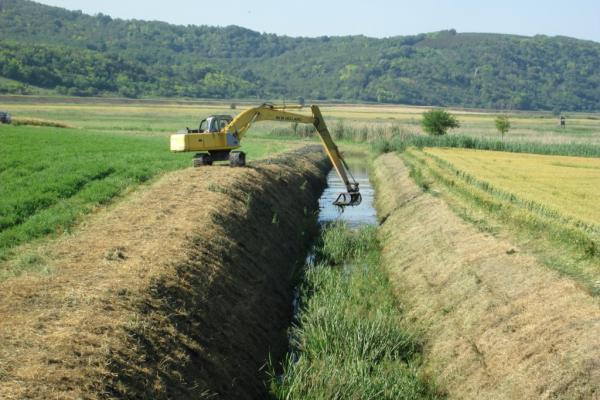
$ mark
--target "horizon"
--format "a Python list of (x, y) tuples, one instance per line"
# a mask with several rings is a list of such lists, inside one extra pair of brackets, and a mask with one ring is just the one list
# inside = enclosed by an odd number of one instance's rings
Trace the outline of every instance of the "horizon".
[[(515, 0), (509, 0), (501, 5), (480, 5), (471, 0), (464, 0), (447, 8), (447, 2), (438, 7), (438, 13), (427, 15), (427, 22), (421, 17), (435, 0), (428, 0), (401, 10), (406, 13), (399, 16), (405, 20), (400, 28), (396, 24), (394, 12), (399, 10), (399, 4), (387, 5), (387, 1), (375, 0), (375, 3), (384, 3), (386, 12), (382, 15), (376, 6), (363, 7), (365, 10), (354, 10), (359, 7), (345, 7), (354, 9), (330, 24), (312, 23), (309, 32), (304, 27), (303, 16), (310, 6), (296, 11), (297, 4), (291, 4), (292, 9), (282, 13), (280, 7), (263, 7), (262, 14), (253, 13), (245, 4), (241, 7), (231, 7), (240, 0), (231, 0), (217, 4), (203, 5), (202, 13), (220, 15), (229, 12), (229, 19), (213, 20), (199, 20), (196, 12), (183, 13), (172, 9), (194, 9), (198, 7), (173, 7), (174, 4), (194, 4), (192, 0), (175, 0), (167, 4), (160, 2), (146, 2), (135, 0), (125, 3), (114, 0), (102, 1), (90, 0), (83, 3), (75, 0), (37, 0), (36, 2), (73, 11), (79, 10), (88, 15), (105, 14), (115, 19), (165, 22), (174, 25), (185, 26), (190, 25), (201, 26), (224, 27), (233, 25), (261, 33), (274, 34), (280, 36), (312, 38), (324, 36), (334, 37), (353, 36), (364, 36), (378, 39), (421, 34), (453, 29), (460, 33), (477, 33), (511, 35), (531, 37), (538, 35), (553, 36), (563, 36), (600, 43), (600, 8), (588, 0), (577, 0), (570, 2), (571, 7), (561, 7), (557, 4), (568, 4), (562, 1), (551, 1), (552, 7), (534, 6), (539, 15), (530, 16), (532, 9)], [(317, 23), (321, 18), (328, 22), (331, 15), (335, 15), (336, 2), (320, 5), (322, 12), (317, 14)], [(363, 22), (372, 18), (378, 20), (377, 27), (366, 27), (357, 23), (357, 19)], [(515, 14), (511, 4), (520, 4), (521, 14)], [(499, 23), (510, 22), (505, 29), (496, 29)], [(263, 0), (252, 5), (274, 3), (269, 0)], [(310, 0), (301, 5), (317, 4), (316, 0)], [(472, 15), (463, 15), (463, 8), (467, 8)], [(452, 13), (460, 15), (453, 20)], [(558, 20), (562, 21), (559, 26), (554, 23)], [(135, 4), (144, 4), (136, 8)], [(315, 30), (315, 25), (321, 28)]]

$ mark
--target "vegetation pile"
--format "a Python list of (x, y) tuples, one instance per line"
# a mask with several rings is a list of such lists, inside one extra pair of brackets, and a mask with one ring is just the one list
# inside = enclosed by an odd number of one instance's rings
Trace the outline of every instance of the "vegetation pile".
[(259, 398), (265, 395), (266, 364), (270, 355), (277, 357), (287, 350), (286, 328), (291, 314), (291, 286), (298, 260), (302, 261), (310, 227), (314, 227), (314, 210), (325, 182), (325, 174), (330, 166), (320, 148), (309, 148), (251, 164), (249, 168), (211, 167), (170, 172), (151, 186), (138, 191), (112, 209), (95, 214), (76, 232), (35, 249), (39, 257), (48, 267), (45, 273), (29, 273), (0, 282), (0, 342), (0, 393), (6, 398), (241, 398)]
[(600, 308), (596, 299), (571, 279), (544, 266), (524, 248), (505, 238), (492, 236), (457, 217), (442, 199), (421, 190), (409, 177), (409, 172), (397, 154), (388, 154), (376, 159), (375, 174), (379, 189), (377, 203), (383, 222), (381, 227), (382, 261), (389, 272), (398, 297), (406, 306), (407, 317), (422, 327), (425, 333), (424, 367), (438, 378), (440, 386), (447, 390), (450, 398), (595, 398), (600, 391), (600, 370), (597, 363), (600, 358)]
[(60, 128), (72, 128), (74, 127), (62, 122), (42, 119), (32, 118), (23, 118), (17, 117), (12, 119), (12, 124), (17, 126), (21, 125), (36, 126), (40, 126)]

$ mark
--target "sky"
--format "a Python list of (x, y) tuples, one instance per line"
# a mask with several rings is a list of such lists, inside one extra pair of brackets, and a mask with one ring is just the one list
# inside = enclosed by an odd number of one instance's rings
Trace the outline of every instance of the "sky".
[(150, 20), (157, 20), (178, 24), (208, 25), (215, 26), (239, 25), (256, 31), (292, 36), (317, 36), (364, 35), (372, 37), (384, 37), (415, 34), (453, 28), (460, 32), (482, 32), (518, 34), (530, 36), (540, 34), (551, 36), (562, 35), (600, 42), (600, 0), (498, 0), (494, 1), (478, 0), (396, 0), (336, 0), (332, 1), (320, 0), (255, 0), (251, 1), (231, 0), (67, 0), (36, 0), (41, 3), (57, 6), (90, 14), (103, 13), (115, 18)]

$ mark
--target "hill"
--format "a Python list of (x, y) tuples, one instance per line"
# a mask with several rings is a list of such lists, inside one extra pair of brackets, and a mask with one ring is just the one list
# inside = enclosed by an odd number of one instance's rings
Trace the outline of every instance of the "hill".
[(0, 83), (0, 93), (27, 92), (29, 86), (52, 90), (60, 94), (93, 96), (110, 94), (131, 97), (155, 97), (236, 98), (240, 97), (334, 99), (340, 100), (470, 107), (586, 111), (597, 111), (600, 103), (600, 43), (563, 37), (501, 35), (497, 34), (458, 33), (453, 30), (425, 34), (378, 39), (361, 36), (297, 38), (255, 32), (241, 27), (178, 26), (156, 21), (122, 20), (100, 14), (93, 16), (23, 0), (0, 0), (0, 77), (12, 80), (11, 85)]

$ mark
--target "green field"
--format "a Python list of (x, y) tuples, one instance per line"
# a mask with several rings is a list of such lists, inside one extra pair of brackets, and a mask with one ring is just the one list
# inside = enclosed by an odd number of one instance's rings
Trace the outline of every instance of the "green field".
[[(51, 234), (57, 235), (67, 231), (85, 214), (165, 172), (190, 166), (191, 154), (174, 154), (169, 151), (168, 135), (144, 135), (110, 131), (99, 132), (86, 129), (66, 129), (47, 127), (15, 126), (3, 125), (0, 129), (0, 260), (8, 258), (15, 247), (41, 237)], [(262, 139), (251, 139), (244, 142), (243, 150), (247, 152), (250, 159), (255, 159), (295, 146), (296, 142)]]

